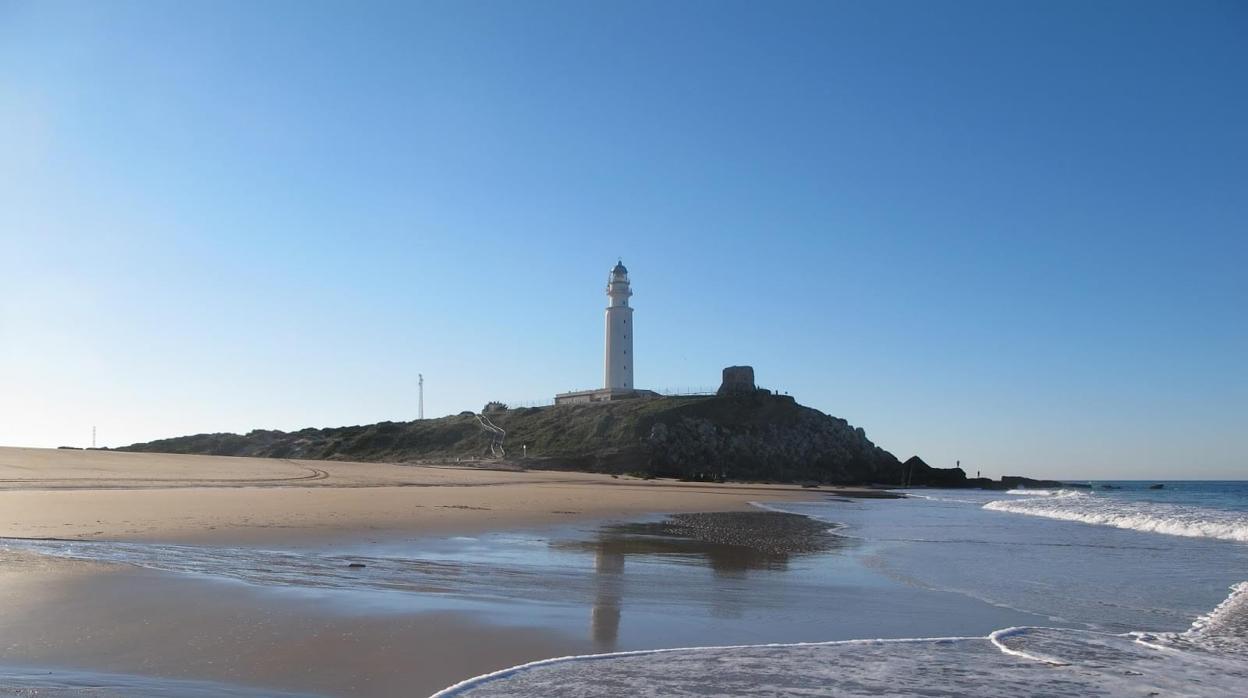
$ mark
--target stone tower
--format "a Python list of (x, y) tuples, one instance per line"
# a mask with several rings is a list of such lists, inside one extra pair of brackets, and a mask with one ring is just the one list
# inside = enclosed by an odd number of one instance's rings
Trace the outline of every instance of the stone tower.
[(629, 298), (632, 294), (627, 270), (620, 260), (611, 271), (606, 292), (609, 298), (609, 304), (605, 312), (605, 388), (613, 390), (634, 390), (633, 369), (634, 364), (632, 309), (629, 305)]

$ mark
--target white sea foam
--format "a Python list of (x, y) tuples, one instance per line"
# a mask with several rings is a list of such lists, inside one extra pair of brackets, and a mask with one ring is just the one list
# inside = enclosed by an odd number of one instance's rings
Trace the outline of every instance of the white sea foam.
[(1066, 666), (1067, 663), (1055, 658), (1023, 651), (1012, 647), (1009, 641), (1013, 638), (1023, 635), (1032, 629), (1024, 627), (1011, 627), (994, 631), (988, 635), (987, 639), (999, 650), (1005, 654), (1037, 662), (1059, 666)]
[(1084, 494), (1076, 490), (1064, 489), (1050, 490), (1052, 489), (1032, 489), (1020, 488), (1008, 490), (1005, 494), (1016, 495), (1026, 495), (1050, 497), (1059, 496), (1075, 496)]
[(1231, 587), (1231, 594), (1212, 611), (1197, 618), (1187, 633), (1190, 636), (1198, 636), (1202, 638), (1215, 637), (1236, 637), (1248, 641), (1248, 582), (1241, 582)]
[[(756, 501), (751, 501), (747, 504), (759, 509), (772, 512), (789, 514), (794, 513), (777, 506)], [(821, 520), (826, 520), (813, 514), (802, 514), (808, 516), (811, 518), (817, 518)]]
[(1212, 509), (1178, 504), (1124, 500), (1070, 491), (1061, 491), (1053, 496), (994, 501), (984, 505), (984, 509), (1164, 534), (1201, 538), (1248, 542), (1248, 513)]
[(563, 657), (533, 662), (471, 678), (435, 693), (431, 698), (485, 698), (524, 695), (595, 697), (627, 695), (647, 698), (744, 694), (788, 696), (893, 696), (970, 695), (1001, 698), (1130, 695), (1178, 695), (1217, 698), (1242, 695), (1241, 688), (1248, 679), (1248, 581), (1233, 586), (1229, 597), (1182, 633), (1136, 633), (1114, 634), (1064, 628), (1015, 627), (998, 630), (985, 637), (915, 638), (665, 649)]
[(672, 649), (569, 657), (534, 662), (466, 680), (434, 694), (433, 698), (490, 698), (521, 695), (600, 697), (624, 695), (652, 698), (665, 697), (749, 695), (802, 696), (895, 696), (970, 695), (995, 698), (1136, 695), (1234, 696), (1248, 675), (1245, 663), (1210, 653), (1159, 649), (1135, 643), (1131, 637), (1068, 629), (1011, 628), (992, 637), (846, 641), (825, 643)]
[(904, 494), (908, 497), (924, 499), (931, 501), (970, 504), (978, 504), (979, 502), (963, 499), (944, 497), (940, 497), (912, 492), (905, 492)]
[(1231, 594), (1213, 610), (1198, 617), (1187, 631), (1180, 633), (1133, 633), (1136, 643), (1160, 649), (1195, 649), (1216, 652), (1225, 655), (1240, 655), (1248, 665), (1248, 582), (1242, 582), (1231, 587)]
[[(979, 638), (950, 637), (946, 638), (911, 638), (837, 641), (818, 643), (798, 643), (672, 648), (630, 651), (601, 654), (572, 655), (531, 662), (467, 679), (435, 693), (429, 698), (446, 698), (477, 693), (477, 689), (512, 679), (522, 679), (532, 672), (552, 668), (562, 674), (573, 665), (639, 658), (646, 658), (649, 665), (662, 668), (664, 657), (670, 655), (716, 655), (725, 653), (776, 650), (780, 651), (839, 646), (864, 646), (913, 643), (972, 641)], [(513, 690), (509, 688), (499, 695), (515, 694)], [(649, 695), (645, 693), (629, 692), (633, 695)]]

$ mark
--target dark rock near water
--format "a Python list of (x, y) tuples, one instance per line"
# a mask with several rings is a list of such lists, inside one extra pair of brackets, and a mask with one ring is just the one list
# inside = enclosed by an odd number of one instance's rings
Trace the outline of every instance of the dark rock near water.
[(1157, 490), (1164, 489), (1165, 485), (1163, 484), (1154, 484), (1149, 487), (1150, 490)]
[(1073, 484), (1052, 480), (1036, 479), (1018, 476), (1004, 476), (999, 480), (992, 480), (988, 478), (969, 478), (963, 487), (996, 490), (1025, 489), (1053, 489), (1077, 487), (1091, 487), (1087, 485)]
[(347, 565), (348, 568), (365, 568), (367, 564), (357, 562), (353, 562)]
[(1003, 476), (1000, 481), (1000, 486), (993, 489), (1047, 489), (1060, 488), (1065, 486), (1063, 482), (1051, 480), (1040, 480), (1018, 476)]
[(911, 486), (948, 487), (966, 487), (968, 480), (964, 471), (960, 468), (935, 468), (929, 465), (916, 455), (908, 459), (902, 464), (905, 482)]

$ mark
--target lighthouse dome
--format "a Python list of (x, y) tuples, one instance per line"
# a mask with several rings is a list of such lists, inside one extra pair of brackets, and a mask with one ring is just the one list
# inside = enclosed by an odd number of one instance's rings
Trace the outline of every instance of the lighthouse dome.
[(611, 273), (614, 275), (627, 275), (628, 271), (626, 267), (622, 263), (621, 259), (613, 268)]

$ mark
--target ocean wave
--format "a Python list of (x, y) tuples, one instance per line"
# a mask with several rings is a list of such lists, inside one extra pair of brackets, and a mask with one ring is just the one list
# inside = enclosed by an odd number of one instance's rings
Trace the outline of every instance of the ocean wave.
[(1050, 490), (1052, 489), (1032, 489), (1020, 488), (1006, 491), (1006, 494), (1013, 495), (1026, 495), (1050, 497), (1055, 497), (1060, 496), (1064, 497), (1073, 496), (1086, 496), (1085, 494), (1076, 490), (1064, 489)]
[(1248, 582), (1241, 582), (1231, 587), (1231, 594), (1212, 611), (1197, 618), (1187, 633), (1190, 636), (1197, 636), (1201, 638), (1218, 637), (1236, 637), (1248, 641)]
[[(749, 505), (764, 511), (789, 514), (798, 513), (787, 510), (779, 506), (764, 503), (756, 501), (748, 501)], [(829, 523), (827, 519), (814, 514), (803, 512), (799, 514), (810, 518), (817, 519)]]
[(467, 679), (434, 694), (431, 698), (485, 698), (524, 695), (595, 697), (625, 694), (652, 698), (727, 694), (891, 696), (969, 695), (1011, 698), (1034, 696), (1138, 695), (1237, 696), (1248, 675), (1248, 581), (1233, 586), (1229, 597), (1182, 633), (1136, 633), (1114, 634), (1064, 628), (1014, 627), (997, 630), (985, 637), (912, 638), (663, 649), (562, 657), (537, 661)]
[(1231, 587), (1231, 594), (1213, 610), (1198, 617), (1187, 631), (1180, 633), (1134, 633), (1136, 642), (1147, 646), (1161, 648), (1197, 649), (1218, 652), (1225, 655), (1239, 655), (1248, 662), (1248, 582), (1242, 582)]
[(433, 694), (432, 698), (497, 698), (519, 695), (598, 697), (626, 695), (648, 698), (717, 695), (778, 695), (898, 696), (965, 695), (1002, 698), (1104, 695), (1181, 695), (1217, 698), (1236, 695), (1246, 673), (1244, 662), (1210, 653), (1156, 648), (1134, 642), (1130, 636), (1051, 628), (1011, 628), (989, 637), (913, 638), (893, 640), (857, 640), (823, 643), (672, 649), (565, 657), (530, 663), (469, 679)]
[[(432, 694), (429, 698), (449, 698), (453, 696), (476, 695), (476, 690), (489, 685), (520, 677), (530, 672), (552, 668), (564, 668), (568, 665), (592, 662), (608, 662), (635, 658), (662, 659), (665, 655), (710, 654), (767, 650), (792, 650), (808, 648), (938, 642), (953, 642), (979, 639), (963, 637), (941, 638), (909, 638), (837, 641), (814, 643), (781, 643), (749, 645), (668, 648), (596, 654), (572, 655), (535, 661), (484, 674), (467, 679)], [(512, 695), (517, 694), (509, 689), (498, 695)], [(662, 666), (662, 661), (650, 662), (652, 666)], [(558, 695), (545, 691), (534, 695)], [(644, 695), (629, 691), (633, 695)]]
[(971, 500), (944, 497), (940, 497), (912, 492), (905, 492), (904, 494), (910, 498), (915, 498), (924, 499), (930, 501), (969, 504), (978, 504), (978, 502)]
[(1156, 533), (1201, 538), (1208, 538), (1242, 542), (1248, 542), (1248, 514), (1244, 513), (1165, 503), (1129, 501), (1080, 493), (1074, 494), (992, 501), (984, 505), (984, 509)]

